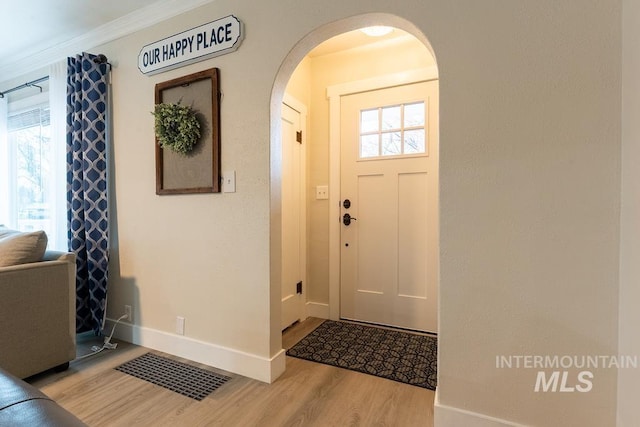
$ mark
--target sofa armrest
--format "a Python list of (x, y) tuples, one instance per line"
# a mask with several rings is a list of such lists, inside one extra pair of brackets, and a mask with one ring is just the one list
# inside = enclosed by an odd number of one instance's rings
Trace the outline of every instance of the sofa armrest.
[(0, 366), (15, 375), (22, 378), (65, 363), (75, 358), (75, 256), (71, 253), (65, 260), (45, 261), (6, 267), (0, 267), (0, 346)]
[(72, 301), (74, 305), (72, 310), (73, 314), (72, 318), (73, 320), (72, 322), (75, 326), (75, 304), (76, 288), (75, 290), (76, 282), (76, 257), (75, 253), (69, 252), (63, 252), (59, 251), (47, 250), (44, 255), (42, 261), (57, 261), (64, 262), (67, 267), (69, 279), (69, 283), (73, 284), (70, 296)]
[(55, 261), (53, 260), (65, 261), (73, 263), (75, 262), (75, 254), (70, 252), (66, 252), (50, 250), (46, 250), (44, 255), (41, 261)]

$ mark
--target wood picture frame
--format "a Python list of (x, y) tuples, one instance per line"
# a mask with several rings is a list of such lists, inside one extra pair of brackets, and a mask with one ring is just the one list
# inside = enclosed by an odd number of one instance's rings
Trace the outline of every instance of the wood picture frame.
[(219, 72), (217, 68), (210, 69), (156, 84), (155, 89), (155, 103), (179, 103), (190, 106), (195, 112), (200, 123), (201, 137), (190, 153), (186, 155), (179, 154), (169, 149), (161, 148), (156, 137), (155, 144), (156, 168), (156, 195), (207, 193), (219, 193), (221, 189), (220, 158), (220, 107)]

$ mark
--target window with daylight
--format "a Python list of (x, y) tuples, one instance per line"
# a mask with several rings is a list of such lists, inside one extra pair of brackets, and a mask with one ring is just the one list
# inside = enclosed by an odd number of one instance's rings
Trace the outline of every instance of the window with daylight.
[(17, 212), (17, 227), (24, 231), (44, 229), (50, 229), (51, 216), (48, 189), (51, 178), (51, 153), (50, 118), (48, 106), (43, 106), (8, 116), (7, 133), (10, 163), (11, 176), (10, 181), (14, 181), (12, 186), (15, 191), (14, 208)]
[(60, 157), (64, 160), (64, 146), (53, 138), (48, 94), (47, 92), (7, 103), (5, 99), (0, 112), (0, 164), (0, 224), (23, 231), (45, 230), (48, 238), (50, 249), (66, 249), (66, 237), (64, 227), (66, 219), (60, 210), (65, 188), (64, 184), (65, 176), (59, 165)]
[(427, 147), (425, 131), (425, 102), (416, 102), (364, 110), (360, 111), (359, 159), (369, 159), (381, 157), (417, 155), (423, 155), (427, 153)]

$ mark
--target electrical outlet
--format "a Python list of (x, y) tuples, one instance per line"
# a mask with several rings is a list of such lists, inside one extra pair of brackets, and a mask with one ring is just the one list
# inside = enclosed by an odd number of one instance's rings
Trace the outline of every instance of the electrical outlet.
[(184, 335), (185, 327), (185, 318), (180, 316), (177, 316), (176, 321), (176, 333), (179, 335)]
[(132, 322), (132, 306), (130, 305), (125, 305), (124, 308), (124, 313), (126, 314), (126, 318), (125, 319), (130, 322)]

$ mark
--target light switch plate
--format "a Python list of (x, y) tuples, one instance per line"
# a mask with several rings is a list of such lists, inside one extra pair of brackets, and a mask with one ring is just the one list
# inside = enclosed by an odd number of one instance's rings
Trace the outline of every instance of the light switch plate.
[(329, 198), (329, 190), (327, 185), (319, 185), (321, 186), (316, 186), (316, 200), (325, 200)]
[(236, 178), (235, 171), (226, 171), (222, 173), (223, 178), (222, 189), (224, 193), (232, 193), (236, 192)]

